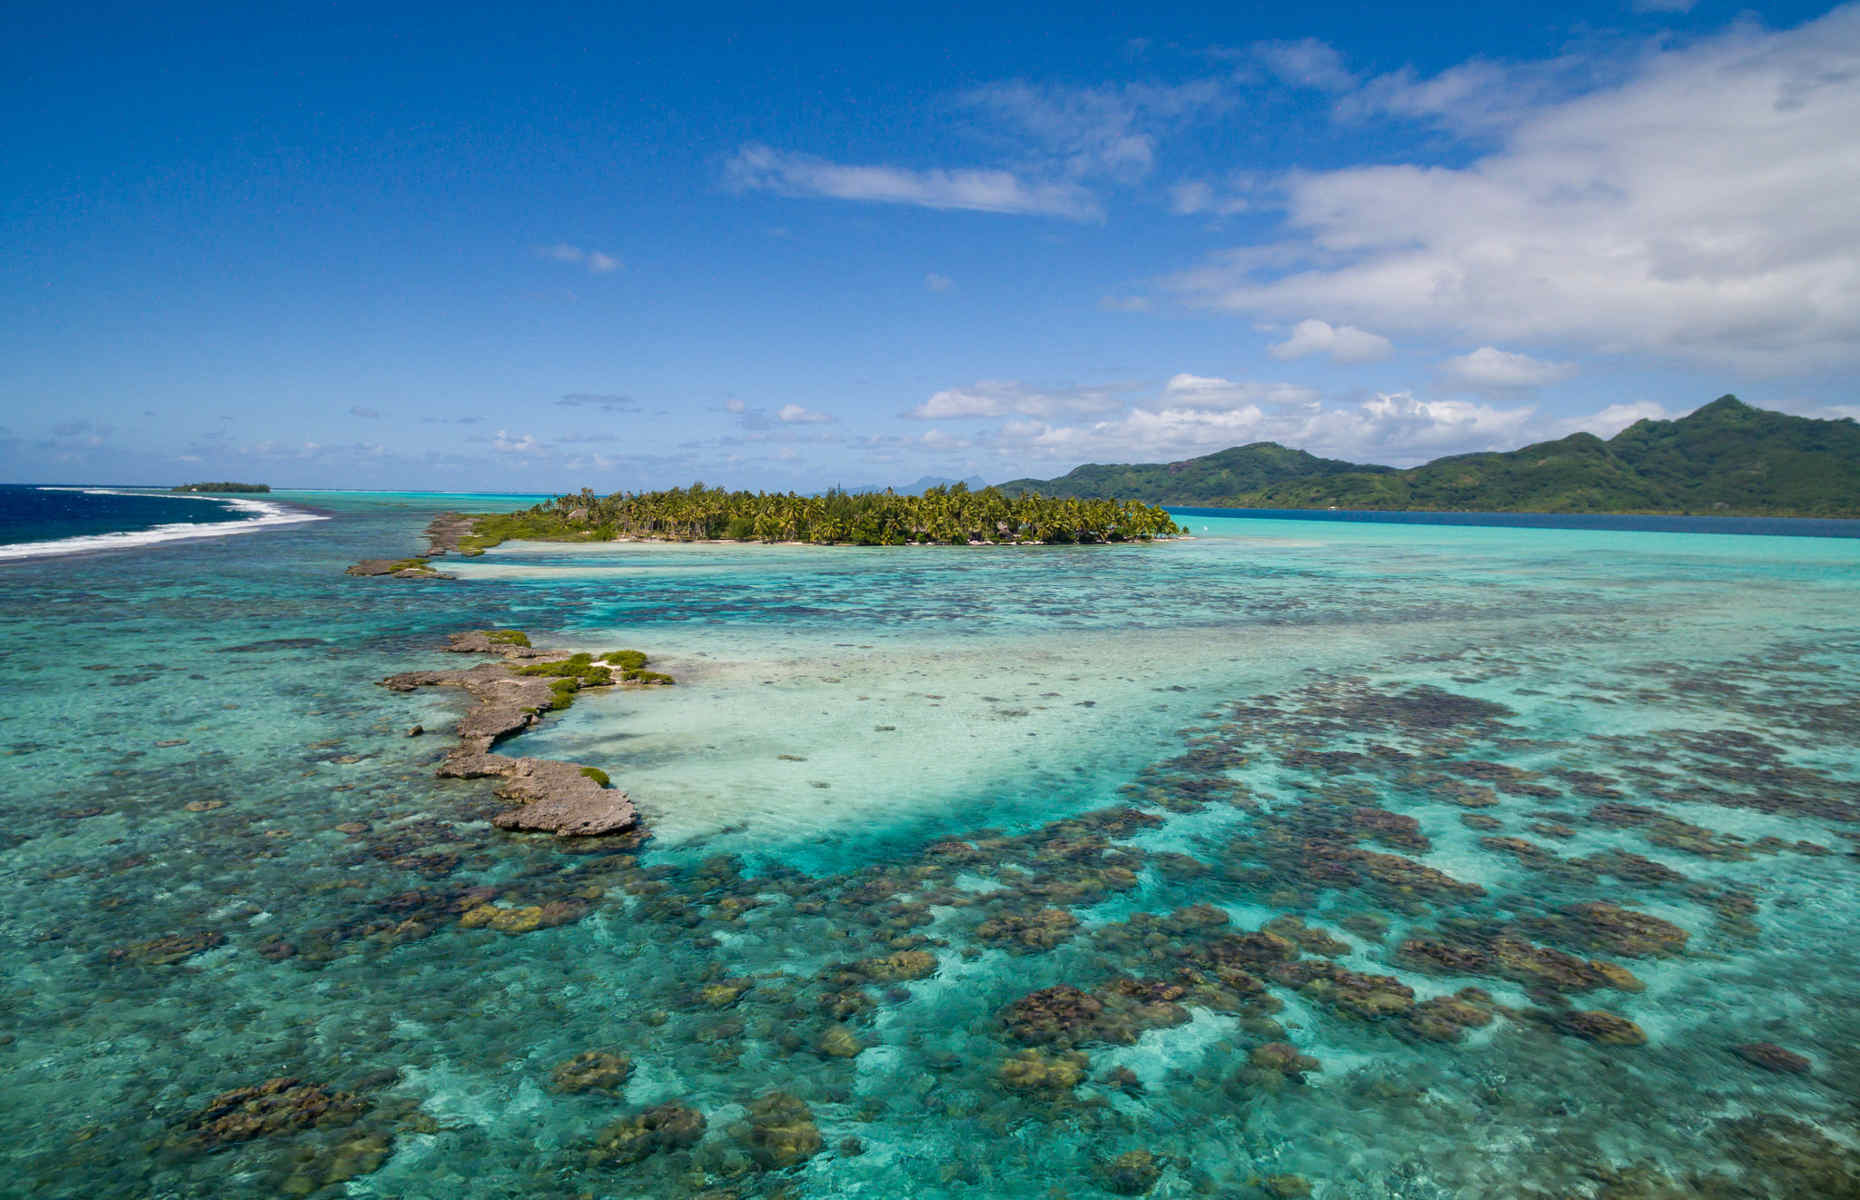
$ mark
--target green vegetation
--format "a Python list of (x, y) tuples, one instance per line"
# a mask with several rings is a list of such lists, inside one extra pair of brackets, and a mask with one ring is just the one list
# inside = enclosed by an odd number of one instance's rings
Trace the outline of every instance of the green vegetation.
[(661, 673), (643, 670), (649, 660), (644, 653), (636, 650), (618, 650), (602, 656), (602, 661), (620, 667), (622, 680), (644, 684), (671, 685), (674, 681), (672, 677)]
[(584, 766), (579, 770), (582, 775), (592, 780), (602, 788), (611, 788), (611, 777), (604, 771), (595, 767)]
[(1149, 540), (1183, 533), (1165, 511), (1144, 503), (1104, 499), (1055, 499), (1034, 495), (1011, 496), (996, 487), (972, 492), (964, 485), (931, 488), (920, 496), (901, 496), (889, 491), (856, 495), (837, 491), (810, 497), (709, 488), (700, 483), (687, 489), (599, 496), (588, 490), (513, 513), (475, 515), (472, 533), (460, 540), (460, 552), (469, 556), (506, 540), (607, 541), (623, 536), (676, 540), (792, 541), (822, 544), (883, 545), (1001, 543), (1099, 543)]
[(270, 493), (270, 485), (220, 481), (222, 482), (204, 482), (181, 485), (171, 488), (171, 492), (194, 493)]
[(566, 659), (511, 668), (514, 673), (525, 676), (549, 678), (552, 697), (551, 710), (565, 710), (572, 705), (575, 694), (583, 687), (609, 686), (615, 682), (611, 669), (594, 662), (591, 654), (579, 653)]
[(1354, 472), (1390, 472), (1393, 468), (1365, 467), (1340, 460), (1324, 459), (1268, 441), (1229, 449), (1203, 457), (1172, 463), (1119, 465), (1087, 464), (1052, 480), (1020, 479), (1001, 484), (1000, 490), (1010, 495), (1036, 493), (1048, 496), (1090, 499), (1113, 496), (1140, 497), (1152, 503), (1204, 505), (1283, 481)]
[(566, 659), (534, 664), (513, 669), (520, 675), (575, 679), (585, 686), (603, 686), (613, 683), (612, 672), (607, 666), (596, 664), (589, 653), (577, 653)]
[(520, 646), (526, 648), (531, 646), (531, 641), (525, 632), (517, 630), (481, 630), (488, 642), (495, 644)]
[(1295, 452), (1267, 443), (1164, 466), (1087, 467), (1054, 481), (1017, 481), (1002, 490), (1025, 486), (1057, 491), (1063, 486), (1114, 487), (1154, 503), (1263, 508), (1583, 513), (1640, 513), (1860, 517), (1860, 426), (1852, 420), (1815, 420), (1757, 409), (1727, 395), (1676, 421), (1642, 420), (1607, 441), (1585, 432), (1507, 452), (1456, 455), (1404, 470), (1306, 458), (1323, 468), (1227, 491), (1208, 490), (1247, 463), (1261, 470), (1296, 466)]

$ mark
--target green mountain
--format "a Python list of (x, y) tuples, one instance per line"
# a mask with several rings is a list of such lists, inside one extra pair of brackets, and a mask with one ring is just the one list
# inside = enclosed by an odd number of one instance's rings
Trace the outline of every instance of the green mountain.
[[(1646, 512), (1860, 517), (1860, 426), (1852, 420), (1814, 420), (1753, 408), (1727, 395), (1678, 420), (1639, 422), (1607, 441), (1585, 433), (1508, 452), (1456, 455), (1404, 470), (1323, 461), (1267, 442), (1166, 466), (1086, 467), (1051, 482), (1018, 480), (1008, 486), (1070, 496), (1074, 478), (1086, 472), (1094, 486), (1110, 485), (1117, 496), (1164, 503), (1253, 507), (1545, 512)], [(1233, 455), (1262, 466), (1304, 460), (1322, 467), (1217, 494), (1203, 487)]]
[(1060, 498), (1098, 499), (1140, 496), (1153, 498), (1150, 503), (1206, 504), (1256, 490), (1277, 482), (1349, 472), (1363, 473), (1390, 472), (1391, 468), (1361, 465), (1319, 457), (1270, 442), (1260, 442), (1176, 463), (1123, 465), (1087, 464), (1053, 480), (1018, 479), (998, 486), (1011, 496), (1032, 492)]

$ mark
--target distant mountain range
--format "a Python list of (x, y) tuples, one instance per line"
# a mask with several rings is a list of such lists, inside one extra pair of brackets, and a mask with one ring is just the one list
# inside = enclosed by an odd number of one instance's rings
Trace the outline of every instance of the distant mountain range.
[(920, 496), (931, 487), (940, 486), (949, 487), (961, 482), (971, 491), (982, 491), (987, 485), (985, 480), (978, 476), (960, 480), (954, 478), (925, 475), (909, 485), (870, 484), (831, 489), (853, 495), (875, 493), (891, 490), (902, 496)]
[(1004, 491), (1085, 498), (1119, 498), (1185, 506), (1519, 512), (1618, 512), (1860, 517), (1860, 425), (1851, 420), (1817, 420), (1757, 409), (1727, 395), (1676, 421), (1641, 420), (1607, 441), (1585, 432), (1512, 451), (1455, 455), (1403, 470), (1324, 459), (1265, 441), (1171, 464), (1087, 465), (1052, 480), (1019, 479), (1000, 485)]

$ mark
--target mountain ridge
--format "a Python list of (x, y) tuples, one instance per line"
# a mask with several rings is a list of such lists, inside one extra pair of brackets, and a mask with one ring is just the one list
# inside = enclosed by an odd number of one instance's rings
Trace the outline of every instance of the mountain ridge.
[[(1608, 440), (1582, 432), (1508, 451), (1456, 454), (1404, 469), (1323, 459), (1273, 443), (1256, 443), (1170, 464), (1088, 464), (1052, 480), (1019, 479), (1000, 485), (1004, 491), (1088, 498), (1125, 498), (1178, 506), (1572, 513), (1595, 512), (1860, 517), (1860, 425), (1849, 418), (1822, 421), (1755, 408), (1728, 394), (1676, 420), (1641, 419)], [(1218, 486), (1226, 479), (1256, 480), (1227, 491)]]

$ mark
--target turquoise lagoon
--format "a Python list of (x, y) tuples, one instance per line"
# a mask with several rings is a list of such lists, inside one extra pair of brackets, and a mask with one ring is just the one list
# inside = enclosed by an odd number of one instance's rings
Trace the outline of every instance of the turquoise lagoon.
[[(0, 567), (0, 804), (0, 1194), (27, 1196), (1035, 1196), (1606, 1197), (1859, 1195), (1860, 540), (1189, 517), (1195, 539), (1140, 547), (982, 549), (505, 545), (436, 583), (344, 577), (348, 561), (413, 552), (432, 512), (516, 500), (278, 492), (332, 519), (229, 537)], [(494, 831), (492, 782), (433, 778), (460, 696), (379, 689), (386, 674), (459, 661), (435, 651), (448, 631), (522, 627), (542, 646), (645, 649), (676, 688), (585, 695), (513, 748), (602, 766), (640, 805), (652, 838), (570, 844)], [(639, 1115), (670, 1103), (703, 1115), (702, 1137), (653, 1135)], [(270, 1097), (228, 1091), (295, 1077)], [(557, 1075), (588, 1050), (597, 1069)]]

